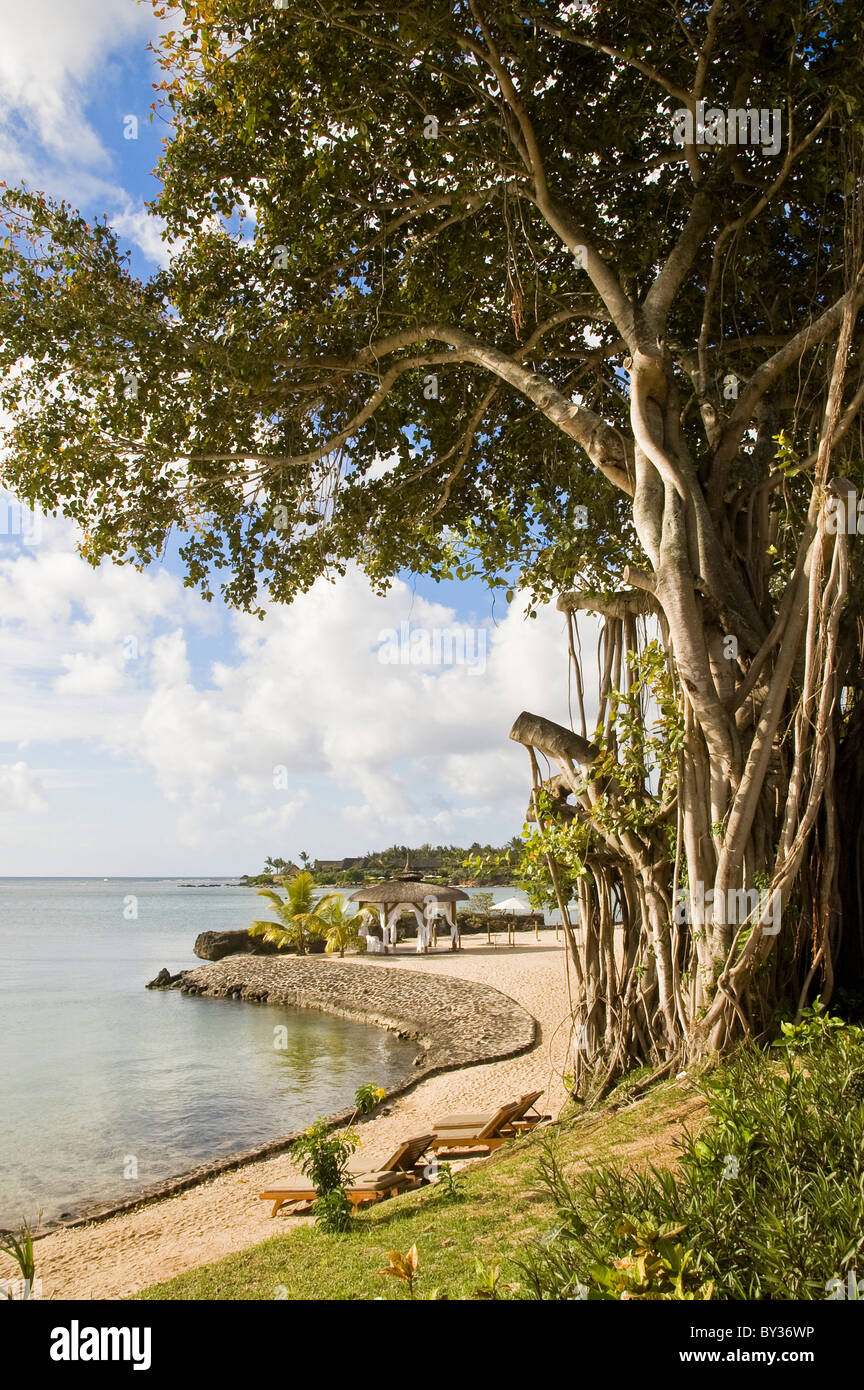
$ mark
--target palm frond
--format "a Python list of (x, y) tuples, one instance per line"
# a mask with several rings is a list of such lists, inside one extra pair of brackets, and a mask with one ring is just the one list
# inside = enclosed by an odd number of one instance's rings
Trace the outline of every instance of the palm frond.
[(248, 930), (251, 936), (259, 936), (269, 943), (279, 945), (290, 944), (291, 934), (289, 930), (271, 922), (265, 921), (254, 921)]
[(282, 910), (285, 906), (283, 899), (272, 889), (261, 888), (257, 890), (257, 895), (264, 897), (274, 905), (278, 910)]

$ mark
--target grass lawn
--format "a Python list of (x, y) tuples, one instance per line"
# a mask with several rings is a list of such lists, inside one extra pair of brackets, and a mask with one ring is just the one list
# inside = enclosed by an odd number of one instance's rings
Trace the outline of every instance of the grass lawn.
[[(478, 1260), (486, 1270), (500, 1264), (499, 1295), (518, 1295), (519, 1272), (513, 1261), (527, 1245), (551, 1227), (555, 1212), (537, 1180), (543, 1134), (532, 1134), (508, 1144), (484, 1161), (473, 1163), (458, 1174), (458, 1197), (447, 1196), (443, 1182), (360, 1211), (350, 1234), (326, 1236), (310, 1224), (299, 1224), (267, 1241), (144, 1290), (138, 1298), (158, 1300), (342, 1300), (399, 1299), (409, 1296), (405, 1284), (393, 1278), (378, 1278), (375, 1272), (388, 1266), (388, 1250), (406, 1252), (416, 1242), (419, 1260), (417, 1295), (426, 1298), (436, 1287), (442, 1296), (459, 1299), (479, 1297)], [(567, 1168), (592, 1166), (617, 1160), (633, 1165), (673, 1163), (682, 1123), (697, 1123), (704, 1107), (689, 1081), (662, 1083), (629, 1105), (624, 1088), (611, 1095), (603, 1108), (546, 1130), (544, 1136), (553, 1136), (559, 1158)]]

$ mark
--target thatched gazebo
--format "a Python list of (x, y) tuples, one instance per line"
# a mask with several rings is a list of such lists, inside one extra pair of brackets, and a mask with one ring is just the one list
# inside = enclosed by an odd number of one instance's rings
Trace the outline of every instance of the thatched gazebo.
[(380, 918), (384, 948), (395, 946), (396, 926), (402, 911), (406, 909), (413, 912), (418, 924), (417, 951), (428, 951), (435, 919), (439, 915), (443, 916), (451, 931), (451, 950), (459, 949), (460, 945), (455, 903), (469, 898), (469, 894), (458, 888), (442, 887), (413, 879), (409, 873), (403, 873), (392, 880), (365, 886), (350, 895), (349, 900), (370, 908), (376, 906)]

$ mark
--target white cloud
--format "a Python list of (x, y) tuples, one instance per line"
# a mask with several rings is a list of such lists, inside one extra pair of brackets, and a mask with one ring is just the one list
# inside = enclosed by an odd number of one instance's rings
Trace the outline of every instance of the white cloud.
[(120, 658), (100, 657), (79, 652), (72, 654), (63, 654), (60, 660), (67, 669), (65, 675), (57, 678), (54, 688), (58, 695), (72, 694), (83, 695), (103, 695), (111, 693), (122, 687), (123, 675), (120, 665)]
[[(86, 565), (71, 549), (72, 527), (46, 519), (43, 543), (28, 549), (0, 549), (0, 625), (5, 657), (0, 683), (6, 745), (63, 769), (43, 787), (51, 811), (72, 818), (71, 847), (80, 825), (111, 821), (107, 843), (120, 838), (119, 809), (134, 853), (187, 855), (182, 866), (164, 858), (129, 865), (133, 872), (185, 871), (190, 851), (208, 856), (195, 871), (229, 872), (274, 852), (296, 857), (300, 847), (330, 858), (393, 841), (507, 839), (521, 827), (530, 784), (526, 753), (507, 738), (513, 721), (523, 708), (568, 723), (566, 634), (562, 615), (551, 607), (525, 622), (517, 599), (497, 626), (485, 617), (476, 629), (486, 641), (484, 666), (384, 665), (377, 650), (383, 629), (465, 630), (465, 618), (398, 583), (378, 597), (355, 569), (336, 585), (320, 582), (288, 608), (271, 609), (264, 622), (203, 603), (166, 570)], [(80, 786), (82, 805), (62, 801)]]
[[(117, 171), (130, 117), (144, 124), (153, 94), (147, 78), (136, 73), (128, 84), (126, 64), (132, 56), (147, 61), (146, 42), (155, 38), (160, 28), (170, 27), (170, 16), (158, 22), (149, 4), (128, 0), (41, 0), (29, 5), (13, 0), (0, 0), (0, 174), (8, 184), (26, 183), (87, 212), (106, 213), (119, 236), (134, 245), (153, 263), (164, 267), (170, 256), (170, 246), (163, 238), (164, 224), (118, 182)], [(89, 109), (96, 90), (106, 88), (117, 93), (116, 125), (96, 130)], [(122, 110), (124, 99), (131, 109)]]
[(162, 267), (167, 266), (171, 258), (173, 245), (165, 236), (165, 223), (163, 218), (150, 212), (144, 207), (136, 208), (130, 205), (121, 213), (115, 214), (111, 219), (111, 226), (119, 236), (135, 244), (147, 259)]
[(241, 818), (242, 824), (250, 826), (257, 830), (281, 834), (294, 824), (300, 811), (308, 805), (309, 799), (308, 793), (302, 789), (298, 794), (276, 809), (265, 809)]
[(31, 814), (45, 810), (46, 803), (41, 784), (25, 762), (20, 761), (13, 764), (0, 765), (0, 814), (20, 813)]
[(549, 608), (537, 621), (525, 623), (514, 606), (499, 628), (490, 630), (486, 671), (479, 676), (463, 665), (433, 673), (427, 668), (382, 666), (374, 651), (382, 627), (397, 626), (410, 610), (413, 622), (432, 628), (455, 623), (453, 611), (412, 596), (406, 585), (396, 584), (385, 598), (373, 596), (361, 576), (352, 572), (337, 586), (320, 583), (288, 609), (272, 612), (264, 624), (240, 615), (232, 619), (242, 658), (235, 664), (220, 663), (213, 672), (215, 689), (202, 694), (185, 682), (163, 685), (141, 724), (142, 749), (171, 795), (210, 780), (231, 779), (253, 799), (273, 798), (273, 768), (284, 766), (296, 783), (311, 772), (324, 774), (339, 800), (341, 817), (370, 836), (431, 833), (435, 826), (454, 829), (473, 801), (512, 804), (515, 831), (521, 823), (528, 787), (527, 757), (507, 736), (513, 720), (523, 707), (566, 720), (566, 652), (561, 615)]
[[(0, 52), (0, 106), (5, 152), (9, 164), (17, 150), (20, 165), (46, 164), (68, 169), (110, 172), (111, 157), (85, 115), (88, 87), (120, 46), (153, 31), (154, 21), (149, 6), (139, 6), (132, 0), (41, 0), (34, 4), (21, 4), (19, 0), (0, 0), (0, 29), (4, 37)], [(21, 153), (34, 145), (39, 152), (34, 159)]]

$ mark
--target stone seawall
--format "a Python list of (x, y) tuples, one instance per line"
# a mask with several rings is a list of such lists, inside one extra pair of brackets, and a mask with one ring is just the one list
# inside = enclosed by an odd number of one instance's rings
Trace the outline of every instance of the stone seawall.
[(535, 1044), (536, 1021), (515, 1000), (488, 986), (466, 980), (388, 967), (300, 957), (274, 958), (242, 955), (227, 957), (181, 974), (170, 987), (200, 997), (239, 998), (245, 1001), (324, 1011), (356, 1021), (374, 1024), (419, 1042), (422, 1050), (415, 1063), (417, 1076), (500, 1059), (520, 1053)]
[[(380, 965), (352, 964), (328, 958), (238, 956), (224, 958), (178, 974), (167, 987), (198, 997), (237, 998), (250, 1002), (311, 1009), (382, 1027), (418, 1043), (419, 1050), (411, 1073), (388, 1089), (388, 1098), (402, 1094), (431, 1074), (504, 1059), (529, 1050), (537, 1040), (537, 1025), (533, 1017), (514, 1000), (493, 988), (470, 981)], [(229, 1171), (285, 1151), (300, 1130), (250, 1149), (239, 1151), (139, 1190), (131, 1200), (93, 1205), (69, 1219), (46, 1224), (38, 1234), (45, 1235), (58, 1228), (74, 1228), (105, 1219), (189, 1189)], [(349, 1124), (354, 1113), (352, 1108), (326, 1117), (333, 1127)], [(375, 1120), (375, 1112), (359, 1124)]]

